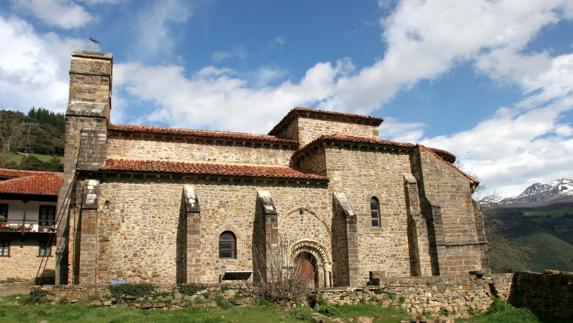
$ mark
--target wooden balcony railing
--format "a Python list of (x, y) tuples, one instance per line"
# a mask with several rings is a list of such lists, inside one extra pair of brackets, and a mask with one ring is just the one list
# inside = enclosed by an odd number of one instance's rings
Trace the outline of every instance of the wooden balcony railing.
[(26, 220), (19, 220), (9, 219), (4, 222), (0, 222), (0, 232), (9, 232), (32, 233), (52, 233), (56, 232), (56, 225), (55, 221), (47, 221), (43, 220), (41, 221), (24, 219)]

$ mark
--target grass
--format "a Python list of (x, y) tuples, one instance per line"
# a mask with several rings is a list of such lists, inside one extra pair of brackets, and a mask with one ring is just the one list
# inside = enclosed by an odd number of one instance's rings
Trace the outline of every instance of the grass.
[(573, 207), (564, 207), (562, 208), (550, 209), (544, 210), (538, 209), (528, 210), (523, 212), (523, 215), (528, 217), (533, 216), (542, 216), (549, 217), (558, 216), (569, 215), (573, 215)]
[(553, 323), (570, 322), (570, 321), (555, 319), (541, 319), (539, 318), (527, 308), (517, 308), (499, 299), (496, 299), (488, 312), (484, 314), (467, 319), (461, 320), (456, 320), (456, 322), (469, 323), (517, 323), (515, 322), (524, 323), (547, 323), (551, 322)]
[[(11, 162), (18, 164), (20, 164), (22, 160), (26, 155), (30, 155), (35, 157), (46, 164), (48, 162), (54, 157), (49, 155), (35, 154), (31, 154), (15, 153), (11, 153), (6, 161)], [(56, 156), (61, 160), (59, 161), (63, 162), (63, 156)]]
[[(38, 322), (44, 320), (51, 322), (120, 322), (124, 323), (131, 322), (235, 322), (239, 323), (256, 322), (260, 323), (269, 322), (298, 322), (310, 320), (313, 311), (309, 308), (300, 308), (285, 310), (275, 306), (257, 306), (199, 309), (142, 310), (129, 308), (123, 306), (95, 308), (76, 304), (61, 304), (53, 305), (49, 304), (31, 305), (26, 304), (27, 296), (8, 296), (0, 299), (0, 322)], [(376, 317), (376, 322), (397, 322), (409, 316), (397, 308), (384, 308), (374, 305), (359, 304), (350, 306), (329, 306), (333, 313), (328, 316), (345, 318), (363, 316)]]

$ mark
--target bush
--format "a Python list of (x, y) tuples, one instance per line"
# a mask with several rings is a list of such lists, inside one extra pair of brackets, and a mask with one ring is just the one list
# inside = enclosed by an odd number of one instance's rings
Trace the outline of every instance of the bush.
[(510, 304), (497, 297), (496, 297), (490, 307), (489, 311), (490, 313), (495, 312), (500, 312), (505, 311), (512, 310), (514, 307)]
[(222, 309), (227, 309), (231, 307), (232, 306), (230, 302), (225, 299), (220, 295), (217, 295), (215, 299), (215, 301), (218, 307)]
[(200, 291), (207, 289), (204, 286), (196, 284), (180, 284), (179, 286), (178, 284), (178, 289), (181, 294), (190, 296), (194, 295)]
[(298, 320), (307, 321), (311, 321), (312, 319), (312, 313), (313, 313), (311, 309), (307, 307), (299, 307), (301, 306), (297, 307), (291, 312), (291, 316), (296, 319)]
[(113, 297), (118, 301), (124, 296), (141, 297), (147, 296), (153, 294), (155, 287), (149, 284), (121, 284), (119, 285), (110, 285), (109, 289)]
[(26, 301), (27, 304), (36, 304), (43, 303), (47, 301), (46, 297), (48, 293), (46, 292), (48, 291), (40, 290), (32, 290), (29, 295)]

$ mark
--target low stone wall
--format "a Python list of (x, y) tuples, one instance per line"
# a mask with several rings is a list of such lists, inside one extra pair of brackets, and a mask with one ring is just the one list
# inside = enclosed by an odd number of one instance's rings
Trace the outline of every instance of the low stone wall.
[(493, 301), (494, 295), (507, 299), (512, 281), (512, 274), (500, 274), (481, 278), (470, 275), (446, 277), (422, 277), (384, 278), (380, 280), (379, 286), (360, 289), (342, 289), (338, 288), (321, 290), (322, 297), (329, 302), (335, 304), (352, 304), (363, 302), (375, 301), (387, 305), (401, 305), (403, 309), (415, 316), (421, 315), (429, 317), (438, 317), (442, 315), (457, 317), (467, 317), (482, 313), (488, 310)]
[(535, 313), (541, 316), (558, 318), (563, 319), (573, 319), (573, 273), (548, 270), (543, 273), (520, 272), (514, 274), (513, 279), (511, 293), (509, 297), (509, 302), (513, 305), (519, 307), (526, 307)]
[(60, 303), (78, 303), (94, 307), (109, 306), (114, 306), (118, 304), (124, 304), (132, 307), (146, 309), (193, 308), (199, 308), (236, 305), (246, 305), (253, 304), (252, 289), (248, 286), (211, 286), (187, 285), (188, 289), (177, 285), (169, 285), (153, 286), (153, 291), (143, 295), (138, 295), (118, 293), (113, 294), (108, 286), (100, 287), (92, 286), (62, 285), (60, 286), (33, 286), (30, 293), (39, 301), (55, 304)]
[[(524, 272), (512, 274), (496, 274), (479, 278), (471, 275), (448, 277), (424, 277), (382, 278), (378, 286), (367, 286), (363, 288), (325, 288), (317, 291), (315, 300), (337, 305), (349, 305), (361, 303), (377, 304), (383, 307), (400, 306), (415, 317), (422, 316), (435, 318), (446, 316), (458, 318), (476, 315), (487, 311), (496, 296), (516, 306), (529, 308), (538, 315), (560, 318), (573, 318), (573, 274), (555, 271), (547, 271), (541, 274)], [(223, 285), (202, 286), (189, 284), (187, 290), (174, 285), (155, 286), (154, 292), (144, 296), (113, 295), (108, 286), (100, 287), (66, 286), (36, 286), (31, 289), (38, 292), (49, 302), (56, 303), (62, 302), (83, 303), (93, 306), (112, 306), (121, 302), (139, 308), (147, 308), (214, 307), (224, 305), (244, 305), (253, 304), (256, 298), (250, 285), (227, 286)]]

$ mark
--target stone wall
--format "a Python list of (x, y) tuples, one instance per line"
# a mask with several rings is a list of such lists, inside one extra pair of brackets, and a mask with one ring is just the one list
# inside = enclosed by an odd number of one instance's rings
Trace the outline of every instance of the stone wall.
[(182, 162), (205, 162), (228, 163), (258, 164), (269, 165), (280, 165), (284, 166), (289, 165), (290, 158), (295, 149), (280, 148), (278, 147), (255, 147), (239, 145), (231, 145), (184, 142), (157, 140), (134, 139), (113, 137), (108, 140), (107, 149), (107, 157), (117, 159), (154, 160), (160, 160)]
[(511, 280), (512, 274), (502, 274), (489, 277), (479, 278), (469, 275), (445, 277), (418, 277), (382, 278), (379, 286), (369, 286), (362, 288), (337, 288), (320, 290), (321, 297), (333, 304), (355, 304), (375, 299), (383, 300), (385, 306), (392, 305), (399, 305), (406, 311), (414, 316), (422, 315), (428, 317), (448, 316), (459, 317), (467, 317), (482, 313), (488, 310), (493, 301), (494, 295), (492, 291), (495, 287), (498, 291), (509, 289)]
[[(386, 276), (410, 276), (410, 266), (407, 229), (407, 208), (405, 200), (405, 194), (403, 173), (410, 173), (409, 153), (395, 153), (342, 148), (328, 147), (326, 153), (327, 173), (330, 180), (329, 189), (334, 192), (342, 192), (346, 195), (351, 206), (357, 214), (358, 241), (359, 251), (361, 284), (365, 284), (369, 278), (369, 273), (374, 271)], [(370, 201), (371, 197), (376, 197), (380, 203), (380, 227), (373, 227), (371, 222)]]
[(349, 135), (353, 136), (374, 138), (378, 137), (378, 128), (374, 126), (364, 125), (355, 123), (329, 120), (323, 120), (305, 117), (298, 117), (296, 122), (298, 123), (297, 128), (298, 139), (301, 147), (307, 144), (313, 140), (323, 135), (338, 134)]
[(472, 200), (471, 180), (461, 173), (455, 167), (424, 148), (420, 148), (414, 153), (413, 172), (419, 184), (421, 193), (423, 197), (422, 206), (424, 215), (428, 218), (431, 225), (429, 228), (432, 245), (434, 273), (442, 275), (459, 275), (474, 270), (488, 271), (486, 257), (486, 244), (481, 217), (475, 218), (479, 212)]
[[(21, 281), (34, 281), (39, 268), (42, 257), (39, 257), (39, 243), (37, 239), (31, 238), (23, 239), (20, 235), (18, 238), (6, 240), (10, 240), (10, 257), (0, 257), (0, 281), (12, 280)], [(48, 259), (43, 275), (44, 276), (54, 278), (54, 258), (53, 256)], [(54, 247), (52, 247), (52, 256), (54, 252)]]
[[(98, 211), (97, 264), (97, 281), (101, 284), (109, 283), (113, 279), (124, 279), (130, 282), (175, 283), (178, 276), (183, 277), (185, 253), (192, 253), (200, 258), (202, 276), (192, 281), (203, 283), (217, 283), (225, 271), (253, 271), (252, 252), (254, 224), (257, 210), (257, 188), (269, 191), (277, 209), (279, 222), (279, 233), (289, 247), (303, 240), (312, 241), (330, 257), (330, 228), (331, 204), (326, 188), (269, 184), (249, 184), (237, 182), (215, 182), (149, 178), (136, 179), (111, 179), (101, 180)], [(186, 222), (182, 196), (184, 185), (193, 185), (200, 205), (200, 250), (185, 250)], [(237, 259), (218, 259), (218, 238), (223, 231), (231, 231), (237, 236)]]
[(519, 307), (527, 307), (535, 313), (544, 317), (552, 317), (562, 319), (573, 319), (573, 273), (549, 270), (542, 273), (520, 272), (514, 274), (509, 298), (509, 302), (513, 305)]

